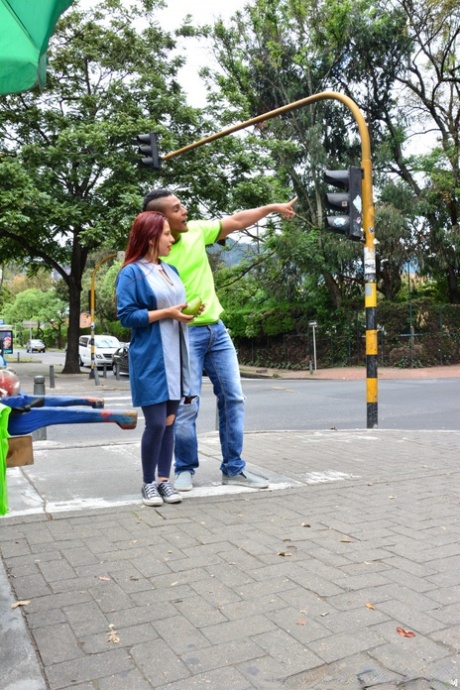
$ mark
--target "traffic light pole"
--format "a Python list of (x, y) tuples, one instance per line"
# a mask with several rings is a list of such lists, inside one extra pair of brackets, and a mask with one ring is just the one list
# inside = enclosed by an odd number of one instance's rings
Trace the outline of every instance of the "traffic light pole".
[(377, 300), (374, 213), (372, 190), (372, 169), (370, 139), (368, 129), (363, 116), (355, 102), (350, 98), (342, 94), (331, 91), (325, 91), (291, 103), (221, 131), (161, 157), (164, 161), (238, 131), (288, 112), (322, 100), (332, 99), (340, 101), (350, 109), (358, 126), (361, 143), (361, 166), (364, 172), (362, 182), (363, 228), (365, 240), (364, 251), (365, 299), (366, 325), (366, 376), (367, 428), (375, 428), (378, 424), (378, 391), (377, 358), (378, 353), (376, 312)]

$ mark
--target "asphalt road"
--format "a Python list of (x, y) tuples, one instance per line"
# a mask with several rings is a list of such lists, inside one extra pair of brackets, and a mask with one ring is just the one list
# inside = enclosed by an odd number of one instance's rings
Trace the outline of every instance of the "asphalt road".
[[(246, 398), (245, 431), (348, 429), (365, 429), (367, 424), (366, 392), (365, 381), (327, 381), (293, 380), (276, 382), (270, 379), (243, 379), (243, 387)], [(429, 379), (425, 380), (399, 380), (383, 381), (379, 382), (378, 427), (388, 429), (433, 430), (460, 430), (460, 379)], [(205, 378), (203, 382), (200, 414), (198, 420), (198, 434), (216, 430), (216, 403), (209, 380)], [(125, 378), (123, 390), (104, 392), (105, 407), (127, 409), (131, 407), (129, 380)], [(113, 425), (104, 425), (100, 428), (89, 426), (85, 428), (85, 437), (92, 435), (100, 439), (102, 433), (109, 440), (117, 441), (126, 438), (126, 432)], [(81, 430), (72, 427), (55, 426), (48, 428), (48, 439), (59, 441), (79, 438)], [(128, 433), (134, 437), (142, 433), (142, 410), (139, 410), (139, 423), (137, 429)], [(97, 389), (89, 388), (90, 394), (98, 394)]]
[[(243, 388), (246, 398), (245, 431), (352, 429), (365, 429), (367, 425), (366, 384), (364, 380), (262, 379), (243, 379)], [(460, 378), (426, 378), (422, 379), (379, 380), (378, 413), (378, 426), (385, 429), (436, 430), (460, 430)], [(216, 402), (209, 379), (205, 377), (203, 381), (201, 407), (197, 425), (198, 434), (216, 430)], [(122, 376), (118, 385), (119, 390), (108, 390), (103, 392), (106, 408), (131, 409), (129, 377)], [(110, 425), (85, 425), (85, 437), (114, 442), (125, 440), (127, 432)], [(81, 438), (81, 428), (66, 425), (47, 427), (47, 440), (70, 442)], [(63, 353), (48, 352), (44, 355), (33, 355), (31, 359), (47, 367), (52, 364), (58, 369), (63, 362)], [(143, 430), (142, 410), (138, 410), (139, 422), (137, 429), (128, 432), (131, 439), (139, 438)], [(102, 394), (88, 376), (87, 394), (96, 395)], [(107, 372), (107, 384), (113, 380), (113, 372)], [(28, 367), (32, 372), (35, 365), (31, 362)], [(47, 388), (48, 395), (53, 392)]]

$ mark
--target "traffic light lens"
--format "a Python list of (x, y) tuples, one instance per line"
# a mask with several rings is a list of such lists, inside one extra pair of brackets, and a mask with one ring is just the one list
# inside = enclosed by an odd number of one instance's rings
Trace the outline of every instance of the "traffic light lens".
[(326, 217), (326, 225), (328, 229), (343, 235), (350, 239), (360, 241), (364, 240), (361, 224), (362, 202), (362, 187), (363, 169), (351, 166), (348, 170), (327, 170), (323, 177), (324, 181), (331, 186), (345, 190), (341, 193), (325, 193), (326, 207), (336, 212), (336, 215)]
[(138, 153), (143, 156), (140, 161), (141, 165), (152, 168), (156, 170), (161, 170), (161, 158), (158, 151), (157, 133), (152, 132), (151, 133), (138, 135), (136, 137), (137, 142), (144, 145), (138, 147)]

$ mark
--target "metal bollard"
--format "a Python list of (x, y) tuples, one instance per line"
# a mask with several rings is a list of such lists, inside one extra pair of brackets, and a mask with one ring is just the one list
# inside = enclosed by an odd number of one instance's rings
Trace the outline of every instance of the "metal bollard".
[(38, 375), (34, 377), (34, 395), (45, 395), (45, 377), (42, 375)]
[(117, 382), (119, 379), (120, 381), (120, 364), (117, 362), (115, 365), (115, 372)]
[(107, 369), (105, 361), (103, 364), (103, 378), (107, 378)]
[(50, 365), (49, 369), (50, 387), (51, 388), (55, 388), (55, 378), (54, 365)]
[[(41, 375), (34, 376), (34, 395), (45, 395), (45, 377)], [(47, 427), (42, 427), (32, 432), (32, 440), (47, 440)]]

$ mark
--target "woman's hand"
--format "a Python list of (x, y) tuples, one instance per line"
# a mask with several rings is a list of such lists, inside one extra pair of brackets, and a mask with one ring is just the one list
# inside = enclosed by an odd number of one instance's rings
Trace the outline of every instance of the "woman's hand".
[[(167, 318), (171, 318), (183, 323), (188, 323), (193, 321), (195, 317), (194, 315), (187, 315), (182, 312), (187, 303), (183, 303), (171, 307), (155, 310), (151, 310), (148, 312), (150, 324), (156, 321)], [(200, 315), (205, 309), (205, 305), (202, 304), (197, 315)]]
[(201, 304), (198, 313), (195, 315), (187, 315), (182, 312), (182, 309), (188, 304), (186, 303), (170, 308), (174, 310), (179, 309), (179, 317), (175, 315), (171, 318), (175, 318), (180, 321), (185, 322), (191, 322), (205, 310), (206, 306), (205, 304)]
[(169, 317), (184, 323), (192, 322), (195, 317), (192, 315), (185, 315), (182, 311), (186, 305), (186, 303), (184, 303), (176, 306), (170, 307), (171, 316)]

